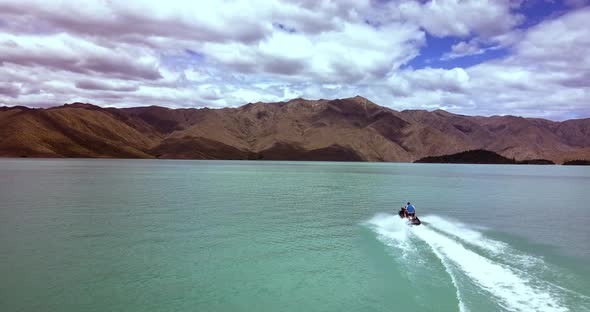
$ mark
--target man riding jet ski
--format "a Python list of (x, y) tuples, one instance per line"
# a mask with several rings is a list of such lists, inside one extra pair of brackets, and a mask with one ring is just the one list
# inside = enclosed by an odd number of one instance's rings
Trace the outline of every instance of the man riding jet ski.
[(415, 225), (420, 225), (421, 223), (420, 219), (416, 216), (416, 211), (414, 206), (409, 202), (408, 201), (406, 207), (401, 207), (400, 211), (398, 213), (401, 219), (402, 218), (408, 218), (410, 224)]

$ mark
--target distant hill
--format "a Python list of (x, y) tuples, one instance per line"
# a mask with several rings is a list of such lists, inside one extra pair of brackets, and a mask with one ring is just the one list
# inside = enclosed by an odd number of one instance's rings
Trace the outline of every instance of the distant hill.
[(524, 160), (516, 162), (519, 164), (523, 164), (540, 165), (555, 165), (555, 162), (551, 161), (552, 160), (540, 159), (533, 159), (529, 160)]
[(555, 164), (552, 161), (543, 159), (538, 159), (517, 161), (500, 155), (494, 152), (480, 149), (478, 150), (472, 150), (448, 155), (424, 157), (414, 162), (417, 163), (452, 163), (475, 164), (527, 164), (550, 165)]
[(579, 165), (590, 166), (590, 160), (570, 160), (572, 161), (567, 161), (562, 164), (564, 165)]
[(417, 163), (452, 163), (475, 164), (514, 164), (517, 162), (515, 160), (504, 157), (494, 152), (489, 151), (485, 150), (471, 150), (449, 155), (433, 156), (422, 158), (414, 162)]
[(0, 107), (0, 156), (11, 157), (95, 157), (140, 158), (217, 159), (306, 160), (376, 161), (413, 161), (429, 156), (449, 155), (469, 150), (486, 149), (509, 159), (520, 161), (528, 159), (545, 159), (560, 163), (573, 159), (590, 159), (590, 118), (557, 122), (547, 120), (509, 116), (480, 117), (459, 115), (440, 110), (433, 111), (413, 110), (398, 111), (377, 105), (362, 97), (358, 96), (353, 98), (315, 101), (300, 99), (275, 103), (252, 103), (236, 108), (210, 109), (170, 109), (156, 106), (127, 108), (106, 108), (84, 103), (76, 103), (45, 109), (34, 109), (23, 107)]

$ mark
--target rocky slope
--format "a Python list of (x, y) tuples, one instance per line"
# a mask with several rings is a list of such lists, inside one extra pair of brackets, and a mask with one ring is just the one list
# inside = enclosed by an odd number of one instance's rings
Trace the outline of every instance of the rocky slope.
[(431, 112), (417, 110), (397, 111), (382, 107), (358, 96), (353, 98), (315, 101), (299, 99), (277, 103), (251, 103), (238, 108), (210, 109), (169, 109), (157, 106), (116, 109), (78, 103), (46, 109), (32, 109), (24, 107), (0, 107), (0, 156), (17, 157), (103, 157), (138, 158), (322, 160), (371, 161), (413, 161), (423, 157), (451, 154), (467, 150), (486, 149), (517, 160), (530, 159), (549, 159), (559, 163), (574, 159), (590, 159), (590, 118), (560, 122), (509, 116), (476, 117), (453, 114), (439, 110)]

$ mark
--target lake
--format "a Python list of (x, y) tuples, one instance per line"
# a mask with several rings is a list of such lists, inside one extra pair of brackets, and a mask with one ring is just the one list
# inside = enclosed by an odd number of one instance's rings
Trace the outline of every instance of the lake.
[[(590, 167), (503, 165), (478, 165), (370, 163), (58, 159), (0, 159), (0, 311), (590, 311)], [(405, 202), (412, 201), (424, 225), (408, 226), (396, 213)]]

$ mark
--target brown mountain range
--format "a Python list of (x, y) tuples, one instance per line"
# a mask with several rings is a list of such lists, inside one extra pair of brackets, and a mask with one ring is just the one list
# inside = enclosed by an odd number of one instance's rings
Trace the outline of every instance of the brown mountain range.
[(590, 159), (590, 118), (557, 122), (547, 120), (507, 116), (480, 117), (459, 115), (440, 110), (435, 111), (413, 110), (397, 111), (377, 105), (359, 96), (353, 98), (315, 101), (300, 99), (276, 103), (252, 103), (236, 108), (210, 109), (170, 109), (156, 106), (129, 108), (102, 108), (94, 105), (78, 103), (45, 109), (34, 109), (23, 107), (0, 107), (0, 157), (96, 157), (141, 158), (222, 159), (312, 160), (389, 161), (413, 161), (423, 157), (456, 153), (467, 150), (486, 149), (517, 160), (545, 158), (559, 163), (574, 159)]

